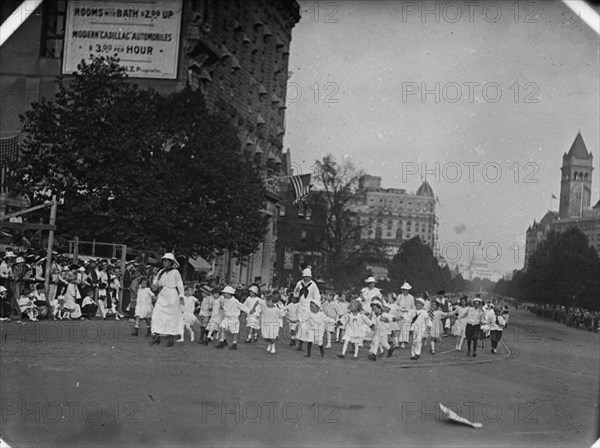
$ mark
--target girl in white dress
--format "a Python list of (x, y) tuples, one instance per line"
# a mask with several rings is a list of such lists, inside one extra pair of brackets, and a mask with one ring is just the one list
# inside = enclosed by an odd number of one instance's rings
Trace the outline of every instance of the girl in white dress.
[(208, 345), (209, 341), (213, 340), (213, 333), (218, 333), (220, 330), (220, 325), (224, 317), (223, 305), (224, 297), (220, 294), (220, 290), (217, 288), (213, 288), (212, 295), (210, 307), (210, 318), (206, 328), (207, 336), (204, 345)]
[(148, 282), (147, 278), (140, 278), (140, 285), (138, 289), (135, 310), (135, 327), (132, 333), (133, 336), (137, 336), (139, 329), (139, 322), (142, 318), (146, 324), (146, 331), (145, 336), (147, 337), (151, 335), (151, 328), (150, 321), (153, 311), (153, 303), (156, 298), (154, 294), (148, 286)]
[(267, 352), (274, 354), (276, 353), (275, 344), (279, 334), (279, 322), (285, 313), (285, 311), (277, 306), (277, 297), (272, 295), (267, 297), (266, 302), (261, 302), (260, 306), (261, 308), (261, 335), (267, 342)]
[(457, 341), (455, 349), (461, 352), (465, 337), (465, 332), (466, 324), (463, 318), (460, 317), (466, 312), (468, 308), (467, 303), (467, 296), (462, 296), (459, 302), (459, 304), (454, 311), (453, 315), (454, 314), (456, 318), (454, 324), (452, 328), (452, 334), (457, 336)]
[[(349, 302), (346, 297), (347, 296), (343, 293), (337, 295), (337, 299), (339, 311), (339, 318), (343, 317), (344, 315), (348, 314), (349, 310)], [(341, 326), (336, 326), (336, 343), (340, 342), (342, 338), (342, 330)]]
[(195, 289), (191, 286), (185, 287), (185, 295), (183, 300), (182, 315), (182, 323), (181, 336), (178, 342), (184, 342), (184, 335), (186, 331), (190, 334), (190, 338), (191, 342), (194, 342), (195, 335), (192, 326), (193, 325), (199, 322), (198, 321), (194, 313), (196, 306), (200, 304), (199, 300), (193, 295)]
[(167, 253), (162, 257), (163, 267), (155, 277), (153, 285), (159, 289), (157, 300), (153, 311), (151, 324), (152, 326), (153, 344), (159, 344), (162, 336), (167, 336), (167, 346), (174, 346), (174, 337), (181, 331), (182, 309), (183, 305), (184, 289), (182, 279), (177, 267), (175, 258), (172, 253)]
[(246, 343), (250, 343), (254, 337), (256, 343), (258, 339), (258, 332), (261, 326), (260, 323), (261, 318), (262, 306), (254, 306), (261, 301), (259, 294), (259, 288), (255, 285), (251, 285), (249, 288), (249, 295), (244, 302), (244, 305), (251, 310), (246, 319), (246, 327), (248, 330), (248, 334)]
[(292, 296), (289, 303), (284, 308), (285, 313), (285, 317), (288, 321), (288, 326), (290, 331), (290, 335), (291, 339), (289, 345), (294, 347), (296, 344), (296, 333), (298, 326), (298, 298), (293, 296)]
[(438, 301), (431, 301), (430, 308), (431, 306), (430, 316), (433, 316), (432, 321), (432, 325), (428, 333), (430, 344), (430, 351), (432, 355), (435, 354), (435, 344), (441, 337), (444, 331), (444, 326), (443, 319), (452, 315), (454, 315), (454, 312), (450, 312), (446, 313), (440, 310)]
[(402, 314), (399, 306), (396, 302), (396, 298), (394, 294), (387, 294), (386, 297), (388, 312), (393, 318), (389, 325), (389, 329), (394, 349), (399, 347), (399, 342), (400, 322), (402, 319)]
[(371, 326), (372, 324), (368, 317), (361, 312), (362, 304), (357, 300), (353, 300), (350, 305), (350, 312), (341, 317), (339, 324), (344, 330), (342, 354), (337, 357), (344, 359), (349, 343), (354, 344), (354, 360), (358, 359), (359, 348), (363, 345), (365, 330)]
[(322, 308), (325, 315), (330, 319), (326, 324), (325, 330), (327, 339), (327, 343), (325, 348), (331, 348), (331, 344), (332, 336), (336, 329), (335, 324), (338, 320), (340, 316), (340, 312), (337, 301), (333, 300), (333, 294), (325, 294), (326, 300), (322, 305)]

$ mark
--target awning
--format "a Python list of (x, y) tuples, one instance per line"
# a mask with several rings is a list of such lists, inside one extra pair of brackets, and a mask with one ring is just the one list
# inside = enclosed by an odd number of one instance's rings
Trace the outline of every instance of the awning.
[(201, 257), (193, 258), (189, 257), (191, 258), (188, 258), (188, 262), (193, 266), (196, 271), (203, 272), (209, 272), (211, 268), (211, 265), (205, 260)]

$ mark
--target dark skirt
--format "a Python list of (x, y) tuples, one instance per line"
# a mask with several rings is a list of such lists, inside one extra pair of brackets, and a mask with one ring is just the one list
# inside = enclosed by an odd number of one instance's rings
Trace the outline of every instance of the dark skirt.
[(503, 331), (497, 330), (493, 330), (491, 331), (490, 332), (490, 338), (492, 342), (499, 342), (502, 337), (502, 335)]
[(481, 331), (480, 326), (479, 324), (475, 325), (470, 324), (466, 323), (465, 335), (467, 340), (479, 339), (480, 337)]

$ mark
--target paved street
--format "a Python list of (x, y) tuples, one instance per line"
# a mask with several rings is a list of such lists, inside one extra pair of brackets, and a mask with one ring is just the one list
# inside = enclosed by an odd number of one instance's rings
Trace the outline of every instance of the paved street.
[[(328, 350), (323, 360), (317, 351), (309, 360), (280, 340), (276, 356), (265, 353), (266, 343), (240, 344), (238, 352), (200, 346), (187, 341), (172, 348), (148, 345), (148, 338), (128, 336), (131, 323), (102, 321), (1, 323), (1, 437), (18, 446), (347, 446), (590, 446), (599, 436), (599, 335), (574, 329), (536, 317), (525, 311), (513, 311), (498, 354), (490, 354), (488, 339), (486, 350), (475, 358), (467, 358), (465, 352), (453, 352), (454, 338), (445, 339), (433, 357), (425, 347), (420, 361), (409, 361), (409, 350), (398, 350), (392, 359), (366, 360), (367, 349), (362, 348), (360, 361), (336, 359), (341, 346)], [(484, 423), (481, 429), (450, 423), (441, 418), (437, 403), (442, 403), (474, 422)]]

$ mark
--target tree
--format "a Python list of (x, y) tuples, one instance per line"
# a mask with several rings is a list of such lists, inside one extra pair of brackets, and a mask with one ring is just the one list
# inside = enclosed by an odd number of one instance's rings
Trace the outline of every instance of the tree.
[(336, 288), (343, 289), (356, 285), (357, 279), (362, 277), (366, 273), (361, 258), (363, 254), (372, 252), (372, 246), (365, 246), (361, 240), (361, 230), (370, 224), (381, 215), (381, 211), (377, 211), (367, 220), (361, 222), (360, 216), (353, 208), (358, 197), (359, 178), (364, 174), (357, 168), (350, 159), (346, 158), (340, 163), (330, 153), (320, 161), (316, 161), (314, 172), (314, 182), (317, 192), (309, 197), (309, 206), (317, 202), (326, 209), (325, 228), (323, 239), (323, 243), (326, 255), (325, 266), (326, 271), (325, 276)]
[(234, 255), (247, 255), (256, 249), (266, 230), (265, 219), (261, 213), (264, 199), (264, 186), (258, 171), (240, 151), (236, 131), (225, 117), (209, 113), (200, 92), (189, 89), (163, 97), (155, 92), (141, 89), (126, 79), (125, 70), (115, 58), (100, 57), (78, 65), (79, 72), (72, 77), (58, 77), (58, 94), (52, 102), (44, 98), (21, 117), (26, 135), (22, 150), (22, 164), (18, 167), (23, 179), (19, 190), (33, 194), (35, 201), (43, 200), (52, 192), (62, 200), (56, 221), (60, 234), (123, 244), (145, 249), (175, 249), (181, 254), (210, 256), (216, 251), (230, 249)]
[(442, 289), (447, 290), (454, 289), (452, 283), (452, 279), (448, 277), (449, 269), (440, 267), (430, 247), (423, 243), (419, 237), (415, 237), (403, 243), (399, 251), (393, 259), (390, 270), (390, 279), (394, 289), (399, 290), (404, 281), (408, 281), (416, 292), (420, 294), (427, 290), (430, 294)]
[(596, 250), (588, 244), (588, 239), (579, 229), (571, 228), (562, 233), (554, 231), (548, 233), (545, 240), (540, 243), (531, 258), (526, 272), (519, 278), (513, 280), (517, 280), (525, 298), (535, 302), (578, 306), (590, 309), (598, 309), (600, 305), (599, 301), (600, 293), (600, 262)]

